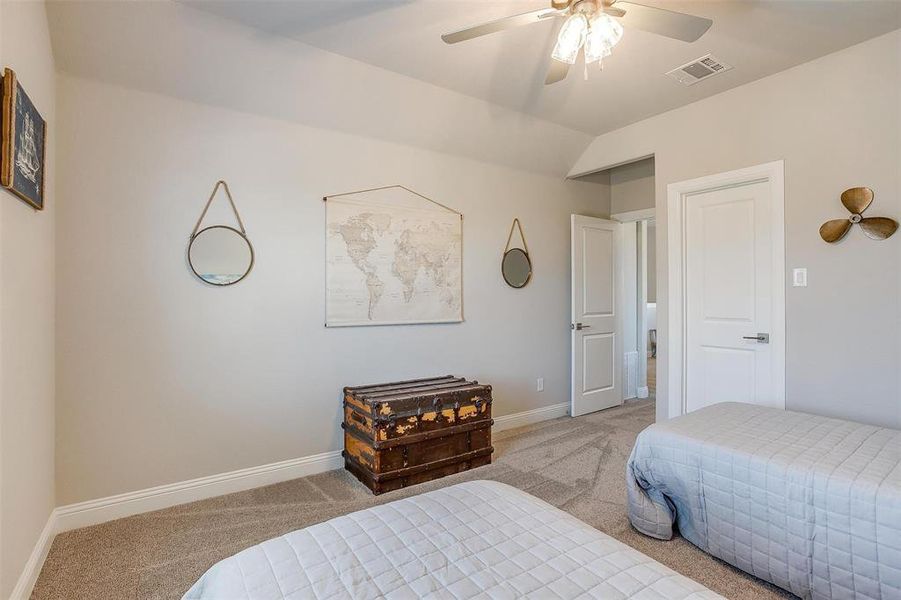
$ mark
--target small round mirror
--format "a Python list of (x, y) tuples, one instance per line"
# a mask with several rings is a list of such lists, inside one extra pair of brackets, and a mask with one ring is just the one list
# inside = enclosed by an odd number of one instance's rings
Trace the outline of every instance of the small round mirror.
[(254, 262), (254, 255), (252, 247), (246, 236), (239, 231), (227, 226), (218, 225), (205, 228), (192, 237), (188, 251), (189, 263), (195, 275), (205, 282), (213, 285), (222, 286), (231, 285), (243, 279), (250, 271)]
[(529, 256), (525, 250), (518, 248), (513, 248), (504, 253), (502, 264), (502, 272), (505, 282), (510, 286), (516, 288), (523, 288), (529, 281), (532, 274), (532, 268)]

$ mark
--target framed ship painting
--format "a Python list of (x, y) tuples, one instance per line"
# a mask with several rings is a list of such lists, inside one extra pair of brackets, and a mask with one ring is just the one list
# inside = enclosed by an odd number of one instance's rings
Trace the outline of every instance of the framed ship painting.
[(3, 73), (2, 98), (2, 146), (0, 146), (0, 184), (38, 210), (43, 209), (44, 202), (45, 156), (46, 123), (32, 102), (16, 79), (15, 73), (7, 67)]

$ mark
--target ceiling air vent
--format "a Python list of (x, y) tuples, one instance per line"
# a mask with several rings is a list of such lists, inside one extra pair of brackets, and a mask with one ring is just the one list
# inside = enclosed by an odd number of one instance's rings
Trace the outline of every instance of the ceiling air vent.
[(717, 74), (725, 72), (733, 68), (709, 54), (670, 71), (665, 74), (685, 85), (692, 85), (702, 80), (707, 79)]

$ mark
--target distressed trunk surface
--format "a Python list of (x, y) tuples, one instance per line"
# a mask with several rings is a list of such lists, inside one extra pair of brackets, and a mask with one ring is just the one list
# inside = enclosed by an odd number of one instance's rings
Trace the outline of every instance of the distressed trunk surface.
[(451, 376), (344, 388), (344, 407), (345, 467), (376, 494), (401, 488), (489, 464), (493, 450), (491, 443), (491, 386)]

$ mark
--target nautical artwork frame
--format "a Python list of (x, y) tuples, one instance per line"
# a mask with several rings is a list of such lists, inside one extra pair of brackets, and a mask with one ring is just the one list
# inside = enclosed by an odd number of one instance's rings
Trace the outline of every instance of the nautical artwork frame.
[(0, 127), (0, 184), (37, 210), (44, 210), (45, 169), (47, 124), (18, 81), (13, 70), (5, 67), (2, 82), (2, 121)]

